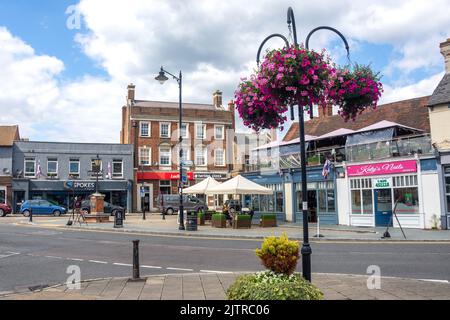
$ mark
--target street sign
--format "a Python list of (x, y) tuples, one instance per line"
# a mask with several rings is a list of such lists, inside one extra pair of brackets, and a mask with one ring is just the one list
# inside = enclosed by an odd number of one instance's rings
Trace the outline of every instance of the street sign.
[(188, 177), (185, 175), (182, 176), (182, 181), (183, 183), (187, 183), (188, 181)]
[(182, 166), (189, 167), (193, 166), (193, 161), (191, 160), (185, 160), (181, 162)]

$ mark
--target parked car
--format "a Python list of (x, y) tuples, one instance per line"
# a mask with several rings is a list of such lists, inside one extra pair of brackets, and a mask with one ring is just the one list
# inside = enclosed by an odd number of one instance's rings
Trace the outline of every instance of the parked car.
[(223, 205), (222, 210), (224, 214), (233, 214), (236, 212), (240, 212), (242, 209), (241, 203), (237, 200), (226, 200), (224, 204)]
[[(158, 209), (163, 213), (170, 215), (174, 214), (179, 211), (180, 199), (180, 195), (160, 195), (157, 200), (158, 202)], [(199, 212), (200, 211), (205, 211), (209, 209), (205, 202), (201, 200), (194, 196), (188, 195), (183, 195), (183, 204), (184, 210)]]
[(5, 204), (1, 204), (0, 202), (0, 217), (4, 217), (12, 212), (12, 211), (11, 207)]
[[(124, 208), (120, 206), (114, 205), (108, 202), (104, 201), (104, 213), (111, 214), (109, 215), (114, 216), (116, 211), (119, 210), (120, 210), (125, 213), (126, 212)], [(85, 200), (81, 202), (81, 210), (87, 212), (89, 215), (91, 210), (90, 205), (90, 200)]]
[(20, 209), (20, 213), (27, 217), (30, 215), (30, 208), (32, 211), (33, 215), (50, 215), (59, 216), (67, 213), (66, 208), (54, 204), (46, 200), (28, 200), (23, 203)]

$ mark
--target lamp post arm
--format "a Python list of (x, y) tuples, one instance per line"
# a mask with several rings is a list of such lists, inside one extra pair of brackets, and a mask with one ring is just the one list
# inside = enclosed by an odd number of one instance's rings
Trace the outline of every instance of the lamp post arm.
[(180, 84), (182, 80), (182, 75), (180, 71), (180, 76), (178, 77), (164, 69), (162, 66), (161, 69), (164, 73), (166, 73), (171, 76)]
[(257, 57), (257, 63), (259, 67), (260, 61), (260, 57), (262, 50), (264, 46), (267, 42), (269, 40), (272, 38), (277, 37), (281, 38), (285, 43), (287, 48), (289, 47), (289, 43), (287, 39), (287, 38), (280, 34), (273, 34), (269, 36), (261, 43), (261, 44), (258, 50)]
[(347, 53), (347, 57), (350, 61), (350, 48), (348, 43), (346, 39), (342, 33), (336, 29), (328, 26), (321, 26), (312, 30), (307, 37), (306, 40), (305, 44), (307, 49), (309, 49), (309, 44), (311, 36), (316, 32), (320, 30), (328, 30), (338, 34), (343, 41), (344, 42)]
[(295, 18), (294, 13), (292, 7), (289, 7), (288, 9), (287, 18), (287, 22), (290, 27), (292, 24), (292, 29), (294, 41), (294, 43), (296, 47), (298, 46), (298, 42), (296, 26)]

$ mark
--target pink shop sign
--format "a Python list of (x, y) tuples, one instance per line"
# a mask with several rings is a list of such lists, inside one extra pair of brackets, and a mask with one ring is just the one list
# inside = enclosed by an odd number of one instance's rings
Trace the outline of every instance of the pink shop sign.
[(347, 169), (347, 173), (349, 177), (365, 176), (382, 175), (394, 174), (405, 173), (412, 173), (417, 172), (417, 164), (415, 160), (411, 160), (407, 161), (390, 162), (371, 164), (348, 166)]

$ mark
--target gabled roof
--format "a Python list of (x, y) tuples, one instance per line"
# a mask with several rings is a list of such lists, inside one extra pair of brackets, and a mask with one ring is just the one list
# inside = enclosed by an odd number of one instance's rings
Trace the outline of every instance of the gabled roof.
[[(430, 132), (429, 115), (427, 106), (430, 96), (412, 99), (381, 105), (375, 110), (367, 110), (360, 115), (355, 121), (351, 121), (346, 122), (338, 115), (321, 118), (317, 117), (311, 120), (305, 122), (305, 133), (309, 135), (320, 136), (342, 128), (353, 130), (358, 130), (384, 120), (394, 122), (406, 126), (419, 129), (428, 133)], [(298, 123), (296, 121), (291, 127), (283, 140), (289, 141), (299, 137)]]
[(428, 106), (433, 106), (441, 104), (446, 104), (450, 103), (450, 73), (446, 73), (440, 82), (436, 89), (434, 91), (430, 99), (429, 98)]
[(0, 126), (0, 146), (6, 146), (8, 147), (13, 146), (14, 142), (20, 140), (19, 128), (16, 124), (15, 126)]

